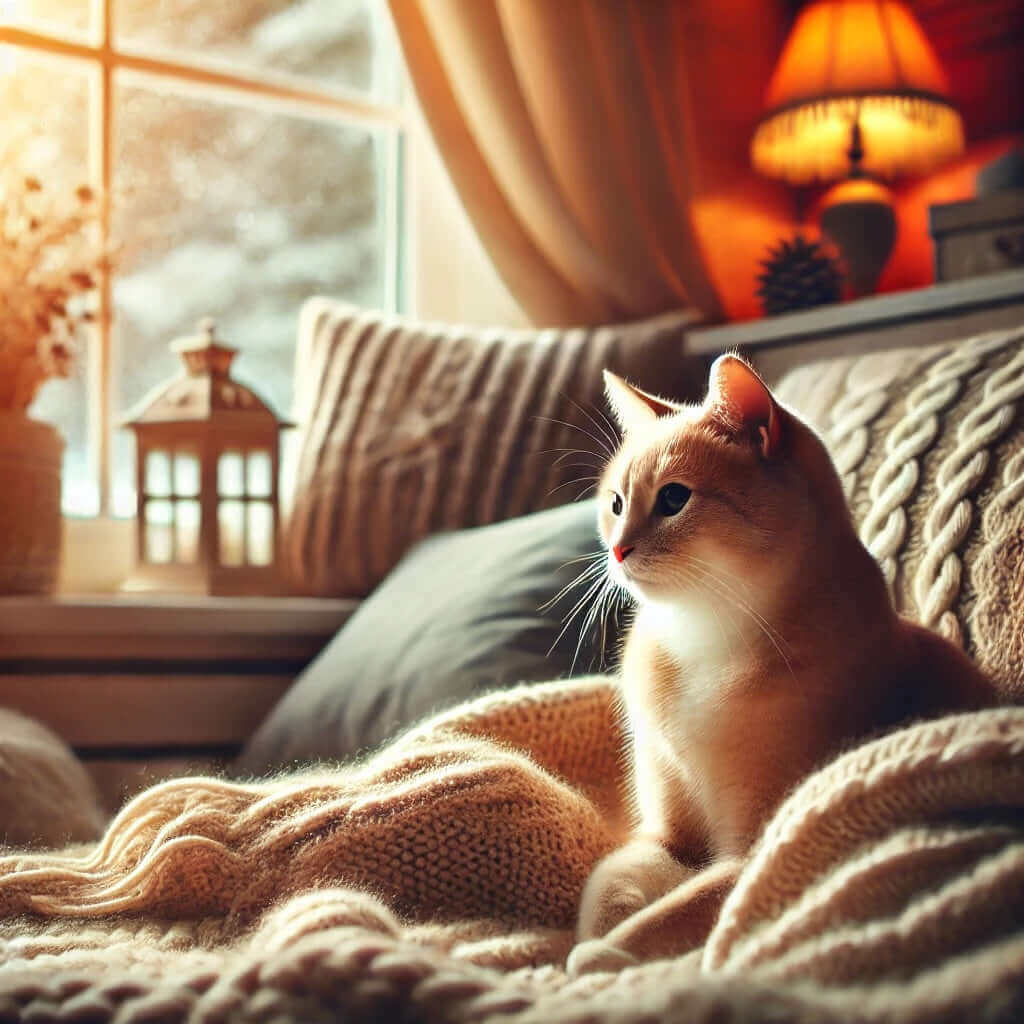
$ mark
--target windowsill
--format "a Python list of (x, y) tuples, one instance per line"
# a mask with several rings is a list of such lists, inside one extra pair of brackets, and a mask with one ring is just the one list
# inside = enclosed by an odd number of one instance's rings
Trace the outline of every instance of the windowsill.
[(244, 664), (265, 663), (300, 666), (315, 656), (354, 611), (358, 601), (292, 597), (210, 597), (167, 594), (127, 595), (61, 595), (54, 597), (0, 597), (0, 662), (55, 662), (78, 661), (107, 664), (129, 661), (207, 662)]
[(245, 742), (307, 664), (326, 645), (355, 609), (358, 601), (284, 597), (198, 597), (169, 595), (135, 596), (0, 597), (0, 703), (48, 725), (88, 761), (154, 762), (165, 758), (227, 758)]

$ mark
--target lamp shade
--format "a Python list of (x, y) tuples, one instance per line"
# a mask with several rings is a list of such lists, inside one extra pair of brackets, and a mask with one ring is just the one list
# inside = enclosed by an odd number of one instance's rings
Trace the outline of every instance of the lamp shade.
[(752, 162), (760, 172), (798, 184), (839, 179), (851, 171), (851, 127), (857, 122), (863, 154), (857, 160), (862, 171), (882, 177), (923, 173), (963, 152), (964, 138), (961, 118), (951, 102), (945, 75), (926, 37), (906, 6), (893, 0), (819, 0), (802, 9), (788, 38), (768, 88), (764, 113), (752, 141)]

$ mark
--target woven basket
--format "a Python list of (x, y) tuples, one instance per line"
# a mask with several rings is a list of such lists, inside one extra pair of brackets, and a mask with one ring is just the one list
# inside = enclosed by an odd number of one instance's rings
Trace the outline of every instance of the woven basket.
[(60, 562), (62, 529), (61, 518), (61, 462), (64, 445), (63, 439), (53, 427), (16, 412), (0, 411), (0, 594), (47, 594), (55, 589)]

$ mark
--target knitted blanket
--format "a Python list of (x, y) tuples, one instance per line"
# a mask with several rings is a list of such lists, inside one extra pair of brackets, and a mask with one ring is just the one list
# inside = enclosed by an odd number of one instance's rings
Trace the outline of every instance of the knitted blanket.
[(854, 748), (804, 781), (774, 816), (708, 929), (696, 894), (693, 928), (681, 927), (679, 958), (572, 978), (564, 971), (580, 889), (593, 863), (619, 841), (625, 819), (620, 731), (612, 681), (595, 678), (525, 687), (479, 700), (427, 722), (364, 763), (245, 784), (209, 778), (180, 778), (144, 791), (118, 814), (99, 843), (53, 852), (5, 852), (0, 858), (0, 1021), (394, 1020), (399, 1021), (906, 1021), (1023, 1019), (1024, 997), (1024, 708), (1002, 708), (920, 724)]

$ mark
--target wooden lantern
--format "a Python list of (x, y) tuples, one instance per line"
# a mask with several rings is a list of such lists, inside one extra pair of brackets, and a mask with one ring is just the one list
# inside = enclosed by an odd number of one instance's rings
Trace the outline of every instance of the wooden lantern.
[(280, 591), (279, 558), (280, 519), (278, 485), (281, 429), (292, 425), (282, 421), (254, 392), (231, 378), (230, 367), (237, 350), (217, 340), (213, 320), (203, 320), (198, 336), (180, 339), (170, 346), (184, 361), (184, 374), (148, 395), (124, 423), (136, 436), (137, 522), (137, 567), (124, 585), (127, 590), (165, 590), (217, 595), (265, 594)]

